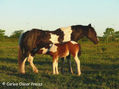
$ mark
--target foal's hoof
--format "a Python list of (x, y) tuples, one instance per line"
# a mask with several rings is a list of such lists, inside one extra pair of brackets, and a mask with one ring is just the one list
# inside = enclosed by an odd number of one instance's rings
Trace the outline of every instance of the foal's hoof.
[(73, 72), (72, 67), (70, 70), (69, 68), (69, 73), (73, 74)]
[(67, 73), (74, 74), (73, 71), (70, 71)]
[(73, 74), (73, 71), (69, 72), (72, 74)]

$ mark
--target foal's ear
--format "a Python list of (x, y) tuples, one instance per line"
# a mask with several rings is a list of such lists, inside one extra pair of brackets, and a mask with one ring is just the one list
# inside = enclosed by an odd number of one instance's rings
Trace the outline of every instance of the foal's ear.
[(91, 27), (91, 24), (87, 25), (90, 27)]

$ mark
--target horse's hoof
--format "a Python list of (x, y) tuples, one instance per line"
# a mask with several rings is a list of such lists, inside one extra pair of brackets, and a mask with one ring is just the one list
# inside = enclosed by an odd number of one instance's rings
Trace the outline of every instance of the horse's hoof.
[(21, 71), (23, 72), (20, 72), (20, 74), (25, 74), (25, 71)]
[(78, 73), (78, 76), (82, 75), (80, 74), (82, 73)]
[(58, 75), (59, 75), (59, 71), (58, 73), (55, 74)]
[(56, 75), (56, 73), (53, 73), (53, 75)]
[(38, 70), (35, 70), (34, 73), (38, 73)]

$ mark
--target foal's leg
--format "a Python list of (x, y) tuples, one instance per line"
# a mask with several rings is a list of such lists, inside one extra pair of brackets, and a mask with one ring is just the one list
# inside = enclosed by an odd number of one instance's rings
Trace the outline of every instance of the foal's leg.
[(79, 77), (81, 74), (80, 65), (80, 61), (77, 54), (76, 54), (74, 58), (77, 65), (77, 70)]
[(56, 74), (56, 69), (55, 71), (56, 67), (56, 61), (54, 59), (52, 66), (53, 64), (53, 74)]
[(28, 59), (28, 63), (29, 61), (31, 68), (32, 66), (33, 72), (38, 73), (38, 69), (36, 67), (33, 62), (33, 55), (32, 57), (30, 53), (29, 55)]
[(58, 69), (58, 58), (57, 57), (53, 57), (53, 74), (59, 74)]
[(59, 74), (58, 69), (58, 58), (56, 58), (56, 74)]
[(71, 65), (71, 56), (70, 55), (66, 57), (67, 59), (69, 70), (69, 72), (73, 74), (73, 71)]

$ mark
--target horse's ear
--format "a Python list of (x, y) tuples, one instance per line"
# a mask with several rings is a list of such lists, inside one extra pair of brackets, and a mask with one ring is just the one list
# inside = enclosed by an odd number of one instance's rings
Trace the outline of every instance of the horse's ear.
[(87, 25), (90, 27), (91, 27), (91, 24)]

